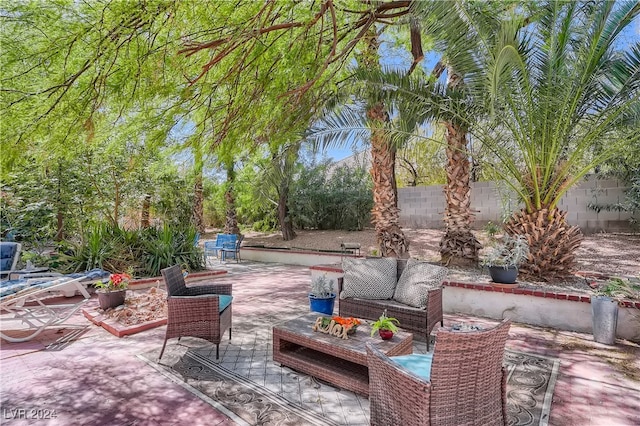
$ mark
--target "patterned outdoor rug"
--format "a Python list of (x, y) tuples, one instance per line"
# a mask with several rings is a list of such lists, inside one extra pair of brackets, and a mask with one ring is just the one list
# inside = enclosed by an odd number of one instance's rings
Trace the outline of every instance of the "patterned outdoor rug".
[[(272, 358), (270, 330), (249, 330), (245, 332), (235, 332), (231, 343), (221, 343), (221, 360), (215, 361), (215, 349), (210, 346), (201, 347), (204, 341), (184, 338), (177, 344), (174, 339), (168, 345), (161, 363), (157, 362), (158, 351), (149, 352), (138, 356), (158, 371), (227, 415), (240, 425), (369, 425), (369, 405), (367, 399), (274, 363)], [(554, 386), (559, 366), (559, 360), (525, 353), (507, 351), (504, 362), (509, 372), (507, 386), (509, 425), (547, 425)]]

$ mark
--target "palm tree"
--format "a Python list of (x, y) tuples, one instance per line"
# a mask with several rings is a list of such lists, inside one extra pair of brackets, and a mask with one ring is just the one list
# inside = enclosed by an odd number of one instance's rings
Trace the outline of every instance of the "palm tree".
[[(482, 141), (489, 146), (499, 160), (497, 170), (511, 185), (525, 206), (513, 215), (505, 227), (510, 234), (525, 235), (530, 246), (530, 257), (521, 270), (526, 274), (546, 279), (570, 273), (574, 267), (574, 254), (583, 236), (578, 228), (567, 223), (566, 214), (558, 208), (558, 203), (567, 190), (598, 165), (614, 154), (619, 143), (628, 138), (636, 143), (640, 138), (638, 123), (640, 107), (640, 42), (636, 43), (625, 52), (619, 42), (620, 34), (640, 14), (640, 5), (636, 2), (553, 2), (544, 5), (534, 31), (519, 34), (524, 50), (512, 44), (496, 45), (493, 71), (503, 79), (491, 92), (496, 106), (493, 121), (504, 137), (494, 138), (486, 131), (481, 133)], [(500, 69), (500, 60), (508, 55), (510, 65)], [(515, 147), (520, 156), (511, 156), (510, 147)]]
[[(489, 165), (515, 192), (525, 207), (514, 214), (505, 226), (508, 233), (526, 236), (531, 252), (521, 272), (543, 279), (566, 275), (574, 269), (574, 253), (581, 241), (581, 231), (566, 222), (566, 213), (557, 208), (561, 197), (586, 174), (614, 154), (621, 141), (639, 143), (638, 118), (640, 114), (640, 43), (636, 41), (627, 48), (618, 42), (621, 33), (638, 17), (640, 6), (637, 2), (572, 2), (552, 1), (541, 5), (532, 23), (521, 16), (500, 17), (499, 29), (488, 33), (486, 23), (480, 22), (474, 27), (481, 36), (475, 54), (450, 59), (453, 68), (459, 72), (466, 84), (455, 87), (406, 78), (397, 73), (364, 73), (358, 77), (369, 87), (414, 105), (414, 113), (420, 120), (437, 119), (458, 123), (495, 155), (495, 161)], [(468, 18), (460, 30), (468, 29)]]
[[(432, 72), (431, 79), (438, 80), (446, 70), (446, 86), (449, 91), (465, 93), (465, 76), (478, 73), (480, 64), (475, 55), (483, 51), (482, 44), (489, 42), (496, 37), (501, 15), (509, 4), (455, 1), (417, 2), (413, 13), (422, 17), (423, 27), (436, 41), (436, 48), (442, 55)], [(444, 215), (445, 232), (440, 243), (441, 262), (446, 265), (472, 266), (477, 264), (481, 245), (471, 230), (475, 218), (471, 206), (471, 159), (468, 136), (468, 125), (449, 111), (439, 118), (444, 120), (447, 161), (445, 165), (446, 183), (444, 190), (446, 204)]]
[[(500, 27), (493, 37), (482, 37), (472, 61), (459, 61), (459, 69), (476, 69), (465, 74), (464, 103), (456, 102), (455, 98), (442, 96), (439, 107), (444, 107), (469, 129), (496, 157), (493, 168), (517, 194), (525, 208), (513, 215), (504, 227), (511, 235), (525, 235), (530, 246), (530, 255), (520, 272), (539, 278), (548, 279), (569, 274), (574, 268), (574, 253), (582, 239), (580, 230), (566, 222), (566, 213), (557, 208), (560, 199), (575, 183), (614, 153), (620, 141), (628, 139), (638, 142), (640, 45), (638, 41), (625, 51), (618, 41), (621, 33), (638, 15), (640, 8), (637, 2), (570, 2), (553, 1), (542, 4), (536, 12), (536, 20), (528, 27), (525, 18), (515, 16), (500, 21)], [(424, 103), (426, 110), (433, 110), (433, 98)], [(477, 21), (476, 29), (486, 28), (482, 21)], [(465, 103), (474, 107), (465, 111)], [(477, 30), (482, 35), (488, 32)]]

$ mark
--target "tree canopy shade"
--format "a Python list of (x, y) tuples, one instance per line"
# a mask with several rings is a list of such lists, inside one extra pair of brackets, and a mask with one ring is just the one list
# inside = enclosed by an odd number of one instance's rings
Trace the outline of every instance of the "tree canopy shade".
[[(220, 163), (230, 167), (236, 154), (256, 144), (278, 145), (293, 142), (294, 134), (302, 132), (330, 92), (337, 90), (332, 81), (359, 41), (379, 23), (406, 15), (412, 2), (398, 1), (372, 4), (349, 0), (308, 3), (288, 0), (221, 2), (179, 2), (156, 0), (132, 4), (111, 0), (48, 3), (43, 7), (36, 3), (8, 2), (3, 9), (3, 32), (10, 54), (2, 61), (3, 76), (2, 102), (3, 113), (13, 125), (3, 135), (3, 149), (17, 155), (28, 145), (42, 146), (42, 152), (59, 151), (59, 155), (70, 156), (68, 141), (86, 140), (89, 144), (99, 142), (98, 134), (107, 135), (112, 126), (127, 122), (137, 123), (132, 133), (145, 142), (162, 141), (177, 122), (191, 122), (197, 133), (190, 139), (198, 171), (207, 153), (215, 150)], [(415, 64), (421, 57), (419, 33), (413, 33)], [(200, 187), (196, 171), (196, 211), (200, 210)], [(11, 155), (2, 159), (10, 165)]]

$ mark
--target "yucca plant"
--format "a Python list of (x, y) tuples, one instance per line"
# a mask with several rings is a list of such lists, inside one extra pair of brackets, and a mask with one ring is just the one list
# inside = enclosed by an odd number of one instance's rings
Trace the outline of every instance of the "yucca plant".
[(146, 274), (150, 276), (156, 276), (160, 275), (160, 270), (173, 265), (178, 264), (190, 270), (198, 270), (203, 268), (203, 257), (200, 250), (194, 243), (197, 232), (193, 227), (188, 228), (172, 227), (166, 224), (161, 228), (146, 228), (143, 240), (144, 248), (144, 269)]
[(60, 269), (64, 271), (80, 272), (89, 270), (95, 268), (99, 268), (111, 271), (117, 271), (122, 262), (120, 260), (122, 243), (112, 225), (101, 223), (88, 228), (87, 233), (83, 236), (81, 241), (70, 243), (69, 253), (62, 255), (59, 260), (61, 261)]

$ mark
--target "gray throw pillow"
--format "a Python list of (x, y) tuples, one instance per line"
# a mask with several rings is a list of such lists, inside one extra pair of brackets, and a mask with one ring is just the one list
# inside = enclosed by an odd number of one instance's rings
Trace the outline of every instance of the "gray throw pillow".
[(397, 270), (397, 258), (364, 259), (344, 258), (342, 266), (344, 272), (343, 287), (340, 297), (342, 299), (350, 297), (368, 299), (390, 299), (393, 297), (396, 284)]
[(420, 261), (413, 259), (409, 259), (405, 268), (401, 276), (398, 281), (393, 298), (395, 301), (414, 307), (422, 308), (427, 305), (428, 295), (428, 290), (440, 287), (448, 272), (447, 268)]

